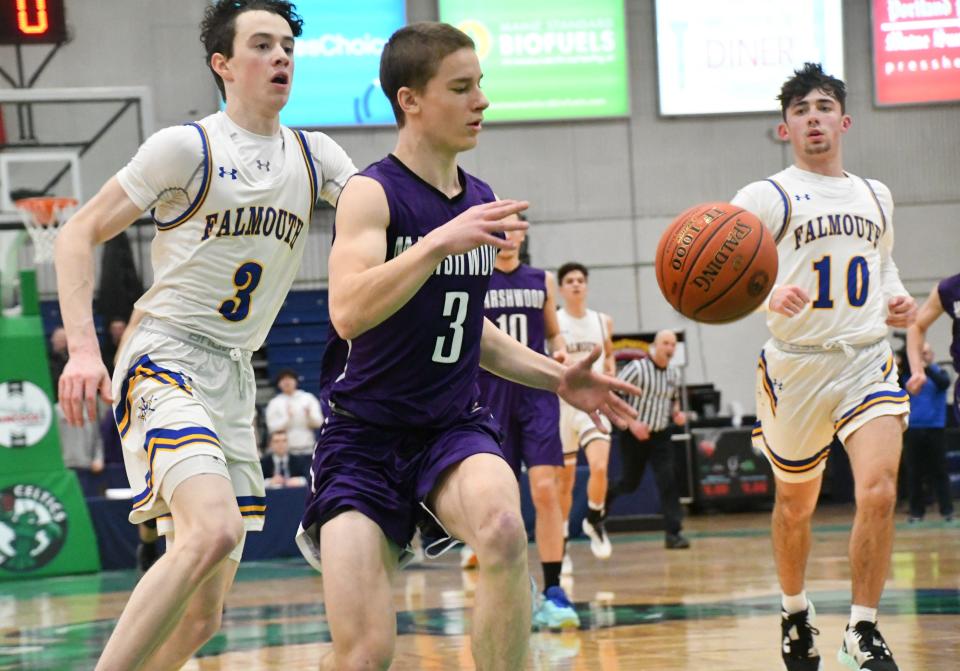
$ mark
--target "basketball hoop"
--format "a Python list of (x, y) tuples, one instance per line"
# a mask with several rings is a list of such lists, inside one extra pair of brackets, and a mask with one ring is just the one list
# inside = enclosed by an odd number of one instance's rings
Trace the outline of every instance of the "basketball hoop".
[(34, 245), (34, 254), (36, 263), (43, 263), (53, 261), (55, 239), (61, 227), (73, 213), (78, 203), (77, 199), (66, 197), (32, 197), (15, 201), (15, 205), (20, 212), (24, 225)]

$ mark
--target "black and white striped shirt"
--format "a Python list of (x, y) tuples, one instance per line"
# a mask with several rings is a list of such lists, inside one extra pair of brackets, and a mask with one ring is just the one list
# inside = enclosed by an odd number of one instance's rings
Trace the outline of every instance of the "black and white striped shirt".
[(646, 423), (652, 432), (664, 431), (672, 421), (673, 404), (678, 398), (678, 391), (680, 383), (680, 371), (674, 367), (660, 368), (649, 358), (632, 360), (618, 374), (619, 378), (643, 390), (642, 396), (626, 395), (624, 397), (638, 413), (638, 421)]

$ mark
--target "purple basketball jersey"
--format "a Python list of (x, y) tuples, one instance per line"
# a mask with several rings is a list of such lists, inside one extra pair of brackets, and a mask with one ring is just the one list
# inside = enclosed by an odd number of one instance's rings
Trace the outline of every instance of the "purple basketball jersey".
[(545, 353), (545, 326), (543, 310), (547, 294), (545, 278), (545, 271), (523, 264), (508, 274), (496, 269), (491, 279), (484, 303), (486, 317), (518, 341), (540, 353)]
[[(321, 380), (331, 380), (329, 395), (331, 406), (367, 422), (392, 427), (443, 427), (473, 410), (478, 396), (476, 383), (483, 323), (483, 302), (495, 262), (496, 248), (485, 246), (465, 254), (447, 257), (419, 290), (404, 306), (377, 326), (355, 338), (345, 347), (332, 338), (333, 355), (324, 358)], [(462, 192), (451, 199), (416, 175), (392, 154), (359, 173), (382, 184), (389, 207), (386, 262), (394, 258), (426, 235), (473, 206), (496, 199), (489, 185), (457, 168)]]
[[(503, 455), (519, 477), (522, 462), (529, 467), (547, 465), (560, 467), (563, 463), (562, 445), (559, 434), (559, 405), (557, 396), (550, 392), (530, 388), (498, 377), (485, 371), (480, 371), (479, 382), (481, 403), (490, 409), (501, 428)], [(546, 353), (544, 307), (546, 296), (545, 271), (525, 265), (521, 265), (512, 272), (495, 271), (486, 294), (485, 305), (486, 316), (515, 339), (539, 353)]]
[(952, 341), (950, 349), (955, 371), (960, 371), (960, 274), (946, 278), (938, 284), (938, 293), (941, 304), (944, 310), (952, 319)]

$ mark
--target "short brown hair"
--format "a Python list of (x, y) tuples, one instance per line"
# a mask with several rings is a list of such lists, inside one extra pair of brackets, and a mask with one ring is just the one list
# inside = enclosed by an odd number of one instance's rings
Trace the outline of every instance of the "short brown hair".
[(564, 277), (571, 272), (580, 271), (586, 280), (589, 276), (589, 271), (584, 265), (578, 262), (566, 262), (558, 270), (558, 282), (562, 284)]
[(436, 22), (417, 22), (395, 31), (383, 48), (380, 64), (380, 80), (381, 86), (392, 107), (399, 128), (405, 125), (404, 113), (397, 99), (398, 92), (403, 86), (420, 92), (436, 73), (442, 60), (450, 54), (464, 48), (475, 49), (475, 44), (469, 36), (449, 24)]

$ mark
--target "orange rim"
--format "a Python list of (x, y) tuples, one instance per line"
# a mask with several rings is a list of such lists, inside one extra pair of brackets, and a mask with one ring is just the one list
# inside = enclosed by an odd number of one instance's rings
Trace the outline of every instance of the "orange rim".
[(33, 197), (16, 200), (14, 205), (22, 211), (29, 214), (34, 224), (45, 226), (49, 225), (57, 219), (56, 215), (63, 210), (77, 205), (77, 199), (66, 197)]

